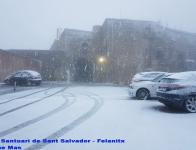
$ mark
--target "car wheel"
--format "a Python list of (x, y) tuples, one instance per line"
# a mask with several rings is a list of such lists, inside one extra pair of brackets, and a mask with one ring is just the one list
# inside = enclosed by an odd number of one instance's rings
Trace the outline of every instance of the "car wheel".
[(187, 112), (194, 113), (196, 112), (196, 96), (191, 96), (189, 97), (185, 100), (184, 107)]
[(136, 94), (136, 97), (141, 100), (145, 100), (149, 98), (150, 96), (149, 91), (148, 90), (143, 88), (144, 89), (139, 89)]

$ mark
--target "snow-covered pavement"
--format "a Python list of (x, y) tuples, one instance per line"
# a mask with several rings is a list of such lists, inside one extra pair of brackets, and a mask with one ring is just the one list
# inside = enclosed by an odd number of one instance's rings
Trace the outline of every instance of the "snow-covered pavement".
[[(79, 86), (75, 85), (67, 87), (43, 88), (35, 89), (4, 95), (0, 95), (0, 139), (18, 139), (31, 140), (35, 139), (40, 140), (44, 139), (53, 140), (54, 143), (44, 143), (34, 144), (31, 142), (20, 144), (12, 144), (10, 145), (20, 146), (24, 149), (32, 150), (36, 149), (53, 150), (62, 150), (66, 149), (71, 150), (109, 150), (107, 149), (121, 150), (195, 150), (196, 130), (196, 114), (189, 114), (170, 110), (160, 103), (153, 100), (144, 101), (130, 100), (128, 94), (128, 89), (125, 87), (99, 86)], [(61, 143), (61, 139), (72, 140), (90, 140), (90, 142), (84, 143)], [(108, 143), (102, 143), (97, 139), (119, 140), (119, 139), (126, 142)], [(0, 147), (9, 145), (11, 144), (0, 143)]]

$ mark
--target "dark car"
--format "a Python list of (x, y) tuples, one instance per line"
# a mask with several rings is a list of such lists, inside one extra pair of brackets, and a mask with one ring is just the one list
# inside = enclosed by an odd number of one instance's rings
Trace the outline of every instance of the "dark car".
[(183, 72), (174, 74), (161, 80), (161, 84), (158, 89), (157, 91), (157, 95), (160, 102), (171, 108), (179, 108), (185, 110), (185, 111), (195, 113), (196, 111), (196, 71), (192, 71), (188, 72)]
[(16, 85), (29, 85), (27, 86), (34, 85), (40, 85), (42, 81), (42, 79), (40, 73), (37, 72), (32, 70), (21, 70), (23, 71), (18, 71), (14, 73), (11, 74), (5, 78), (4, 82), (7, 84), (8, 84), (12, 85), (16, 83)]

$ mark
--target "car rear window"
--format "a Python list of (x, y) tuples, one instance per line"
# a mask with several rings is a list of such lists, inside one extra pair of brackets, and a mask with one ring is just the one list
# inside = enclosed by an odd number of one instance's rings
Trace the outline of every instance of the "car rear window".
[(179, 82), (181, 80), (179, 79), (167, 78), (163, 78), (163, 80), (162, 78), (160, 82), (163, 83), (172, 83)]
[(143, 77), (148, 78), (154, 78), (158, 76), (159, 75), (161, 74), (159, 73), (151, 73), (143, 75)]

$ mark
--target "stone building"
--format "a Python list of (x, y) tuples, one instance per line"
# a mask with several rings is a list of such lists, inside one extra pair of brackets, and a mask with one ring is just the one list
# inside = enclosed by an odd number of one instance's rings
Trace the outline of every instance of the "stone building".
[(50, 50), (55, 51), (59, 51), (57, 50), (63, 51), (65, 52), (70, 61), (70, 65), (69, 68), (67, 68), (71, 74), (71, 79), (75, 81), (93, 81), (93, 64), (92, 51), (91, 44), (92, 36), (92, 32), (86, 31), (77, 30), (69, 29), (64, 29), (63, 33), (61, 34), (60, 39), (54, 41), (53, 45), (51, 46)]
[[(75, 30), (71, 30), (65, 29), (58, 42), (56, 40), (50, 50), (60, 50), (65, 51), (67, 56), (71, 56), (73, 65), (72, 68), (77, 68), (75, 64), (80, 56), (84, 41), (86, 41), (86, 50), (83, 55), (87, 61), (86, 65), (80, 66), (78, 67), (85, 70), (85, 66), (90, 66), (89, 72), (95, 82), (108, 82), (127, 83), (134, 74), (141, 71), (148, 71), (152, 70), (173, 72), (191, 70), (196, 70), (196, 34), (188, 33), (167, 28), (162, 26), (158, 23), (149, 21), (141, 21), (121, 19), (106, 19), (102, 25), (94, 26), (92, 32), (83, 32)], [(101, 56), (105, 58), (105, 62), (101, 64), (96, 60)]]
[[(106, 74), (106, 80), (111, 82), (115, 81), (119, 83), (120, 82), (126, 83), (130, 78), (133, 75), (137, 72), (152, 70), (174, 72), (180, 71), (184, 71), (189, 69), (186, 60), (190, 58), (189, 53), (196, 53), (196, 35), (166, 28), (155, 22), (145, 21), (141, 21), (114, 19), (106, 19), (102, 26), (100, 27), (93, 40), (94, 41), (92, 45), (96, 47), (97, 52), (107, 57), (108, 61), (107, 66), (105, 70)], [(193, 64), (194, 67), (191, 69), (196, 69), (196, 64)], [(195, 60), (195, 57), (190, 60)]]

